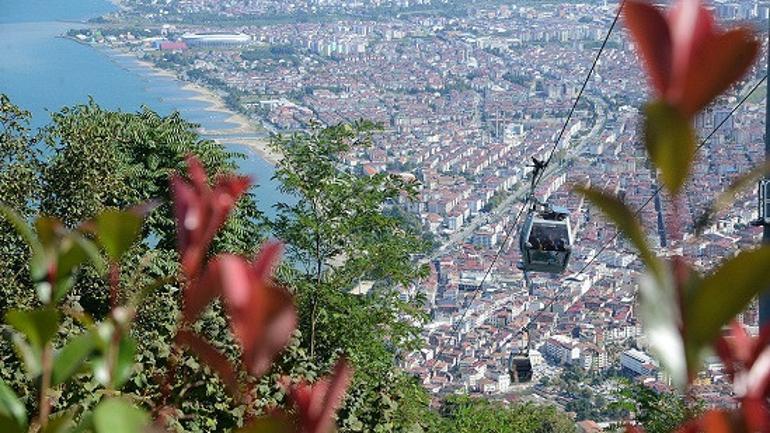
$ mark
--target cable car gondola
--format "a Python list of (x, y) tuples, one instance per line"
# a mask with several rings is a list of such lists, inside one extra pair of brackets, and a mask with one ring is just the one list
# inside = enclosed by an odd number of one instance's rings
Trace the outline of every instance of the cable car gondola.
[(536, 203), (530, 212), (522, 228), (520, 236), (520, 245), (522, 260), (520, 267), (525, 272), (538, 272), (554, 274), (561, 274), (567, 269), (574, 241), (570, 223), (568, 209), (541, 203)]
[(508, 365), (510, 379), (512, 384), (522, 384), (531, 382), (533, 373), (532, 372), (532, 364), (529, 355), (529, 336), (528, 332), (525, 332), (527, 340), (526, 344), (524, 348), (519, 347), (513, 349), (509, 358)]

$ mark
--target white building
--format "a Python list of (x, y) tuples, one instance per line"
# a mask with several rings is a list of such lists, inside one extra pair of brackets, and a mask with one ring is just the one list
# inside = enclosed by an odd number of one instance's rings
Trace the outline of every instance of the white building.
[(649, 376), (653, 374), (657, 368), (657, 366), (653, 358), (641, 351), (634, 349), (630, 349), (621, 354), (620, 359), (621, 367), (625, 370), (635, 375), (642, 376)]
[(544, 356), (557, 364), (568, 365), (580, 360), (580, 349), (578, 343), (573, 339), (564, 335), (556, 335), (546, 340), (543, 348)]

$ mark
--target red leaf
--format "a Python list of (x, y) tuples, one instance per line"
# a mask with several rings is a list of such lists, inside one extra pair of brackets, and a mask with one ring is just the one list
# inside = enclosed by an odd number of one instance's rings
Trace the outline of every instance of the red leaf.
[(757, 399), (766, 398), (770, 392), (770, 347), (766, 347), (757, 358), (750, 366), (746, 375), (746, 381), (747, 387), (746, 394), (748, 398), (753, 398)]
[(671, 258), (671, 263), (675, 286), (676, 286), (680, 294), (680, 298), (685, 299), (687, 295), (686, 291), (691, 282), (694, 272), (693, 268), (684, 257), (676, 255)]
[(178, 248), (180, 253), (183, 273), (191, 280), (197, 277), (201, 264), (212, 240), (239, 198), (246, 190), (250, 183), (246, 177), (223, 176), (218, 179), (213, 189), (207, 184), (205, 171), (199, 160), (194, 157), (188, 157), (188, 171), (189, 183), (176, 174), (171, 180), (171, 185), (174, 198), (174, 212), (177, 226)]
[[(234, 303), (240, 304), (250, 302), (252, 295), (252, 275), (249, 269), (248, 263), (242, 258), (238, 256), (228, 254), (224, 254), (216, 257), (209, 262), (206, 276), (212, 285), (216, 285), (221, 293), (226, 299), (229, 307)], [(234, 313), (230, 310), (231, 315)]]
[(687, 116), (692, 116), (710, 103), (713, 99), (726, 90), (746, 74), (757, 56), (759, 49), (759, 44), (749, 29), (736, 29), (731, 31), (709, 37), (707, 42), (695, 48), (684, 78), (680, 81), (681, 89), (672, 89), (672, 99), (679, 100), (678, 104)]
[(678, 429), (677, 428), (676, 433), (699, 433), (700, 429), (698, 423), (694, 422), (689, 422), (682, 426)]
[(715, 351), (724, 364), (726, 372), (730, 377), (734, 376), (737, 370), (736, 360), (733, 354), (732, 346), (727, 337), (720, 335), (714, 344)]
[(261, 249), (252, 266), (255, 276), (260, 279), (267, 280), (272, 279), (272, 273), (280, 258), (283, 247), (281, 243), (273, 241), (271, 242), (267, 242)]
[(207, 177), (204, 166), (197, 157), (191, 155), (187, 157), (188, 172), (188, 176), (193, 185), (199, 190), (202, 190), (207, 187)]
[(226, 386), (236, 395), (239, 391), (238, 384), (234, 369), (227, 358), (220, 352), (196, 334), (186, 330), (181, 330), (177, 335), (176, 339), (179, 344), (187, 347), (193, 351), (205, 364), (215, 371)]
[(741, 402), (741, 410), (747, 432), (770, 432), (770, 413), (763, 398), (757, 399), (746, 399)]
[(353, 371), (345, 359), (340, 359), (336, 364), (330, 381), (327, 388), (323, 406), (325, 409), (322, 413), (322, 418), (331, 420), (331, 419), (342, 403), (346, 391), (349, 386), (352, 379)]
[(334, 428), (334, 415), (341, 405), (346, 391), (352, 379), (353, 371), (345, 359), (340, 359), (335, 366), (332, 376), (320, 380), (312, 385), (305, 383), (290, 385), (289, 396), (297, 408), (303, 433), (328, 433)]
[[(197, 198), (194, 189), (179, 176), (175, 175), (170, 179), (171, 187), (174, 198), (174, 211), (177, 229), (177, 234), (178, 250), (184, 259), (184, 252), (188, 251), (191, 242), (189, 238), (191, 231), (184, 226), (193, 224), (186, 220), (188, 220), (200, 215), (202, 211), (198, 208), (201, 204)], [(199, 223), (195, 222), (196, 226)]]
[(752, 339), (740, 324), (733, 321), (729, 336), (720, 336), (714, 346), (725, 366), (726, 371), (732, 378), (734, 386), (734, 391), (739, 398), (759, 399), (763, 397), (770, 397), (770, 350), (767, 345), (770, 338), (770, 325), (763, 328), (758, 338)]
[[(678, 0), (671, 9), (667, 18), (672, 44), (672, 61), (671, 86), (666, 93), (666, 100), (675, 101), (681, 98), (684, 91), (684, 87), (690, 85), (687, 81), (692, 64), (696, 59), (700, 47), (705, 46), (715, 32), (715, 27), (713, 17), (709, 11), (705, 9), (700, 0)], [(701, 69), (698, 73), (705, 75), (709, 73)]]
[(770, 346), (770, 323), (763, 326), (760, 330), (759, 336), (753, 341), (753, 349), (750, 358), (752, 365), (756, 360), (767, 347)]
[(660, 96), (664, 95), (669, 87), (671, 79), (672, 57), (672, 44), (668, 24), (663, 14), (655, 7), (641, 0), (628, 0), (624, 7), (624, 15), (626, 24), (643, 59), (651, 83)]
[(184, 301), (182, 311), (182, 315), (184, 323), (192, 323), (196, 321), (201, 313), (205, 308), (213, 299), (221, 294), (221, 283), (220, 279), (221, 271), (219, 268), (220, 264), (215, 260), (208, 263), (201, 277), (189, 282), (183, 293)]
[(730, 325), (732, 340), (731, 344), (733, 355), (733, 359), (739, 362), (745, 366), (749, 366), (753, 363), (752, 354), (754, 347), (754, 343), (752, 339), (741, 325), (735, 321)]
[(712, 410), (705, 413), (702, 417), (700, 422), (703, 430), (707, 433), (732, 433), (732, 428), (729, 415), (725, 412), (717, 410)]
[(216, 258), (212, 270), (218, 274), (219, 283), (231, 318), (231, 327), (242, 348), (244, 364), (253, 375), (260, 376), (269, 369), (275, 356), (286, 346), (297, 324), (297, 317), (292, 298), (288, 291), (274, 282), (270, 275), (274, 264), (278, 261), (281, 245), (274, 242), (266, 245), (252, 266), (240, 257), (229, 255), (223, 255)]
[(212, 202), (211, 219), (206, 228), (205, 237), (206, 243), (210, 242), (216, 234), (216, 233), (226, 220), (230, 212), (242, 194), (247, 190), (250, 185), (250, 181), (247, 177), (233, 176), (228, 175), (219, 177), (212, 192)]
[(672, 7), (668, 16), (664, 16), (657, 8), (641, 0), (629, 0), (625, 7), (626, 24), (645, 64), (648, 76), (659, 97), (678, 109), (682, 115), (689, 118), (702, 109), (746, 73), (757, 55), (759, 46), (751, 30), (743, 28), (723, 33), (718, 30), (711, 11), (705, 8), (700, 0), (680, 0)]
[(261, 376), (269, 369), (274, 358), (288, 343), (297, 325), (297, 318), (292, 299), (287, 290), (272, 283), (268, 282), (254, 286), (256, 292), (249, 303), (242, 306), (231, 306), (230, 310), (233, 317), (233, 325), (234, 331), (243, 345), (243, 357), (248, 370), (256, 376)]

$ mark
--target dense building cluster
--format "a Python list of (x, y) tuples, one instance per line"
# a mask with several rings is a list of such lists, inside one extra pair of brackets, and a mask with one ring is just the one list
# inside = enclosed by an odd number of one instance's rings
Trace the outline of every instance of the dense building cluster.
[[(437, 395), (459, 392), (508, 395), (524, 391), (510, 382), (507, 366), (508, 354), (523, 344), (522, 329), (528, 328), (535, 362), (535, 393), (557, 401), (568, 396), (543, 381), (573, 367), (591, 374), (621, 373), (658, 387), (668, 381), (648, 352), (635, 310), (637, 278), (641, 265), (631, 248), (600, 215), (570, 190), (573, 185), (593, 185), (620, 194), (631, 207), (638, 208), (651, 242), (664, 254), (682, 253), (704, 268), (757, 241), (758, 231), (748, 223), (756, 217), (755, 198), (749, 193), (709, 223), (696, 241), (692, 230), (715, 194), (762, 160), (763, 120), (762, 95), (752, 98), (726, 122), (701, 151), (685, 199), (675, 203), (661, 196), (650, 200), (659, 185), (638, 139), (639, 108), (648, 97), (646, 83), (628, 39), (620, 28), (612, 35), (583, 98), (560, 142), (549, 174), (536, 190), (536, 197), (569, 208), (577, 239), (569, 272), (564, 276), (532, 275), (531, 284), (523, 284), (515, 238), (507, 235), (529, 186), (530, 158), (548, 159), (565, 118), (614, 16), (616, 5), (597, 2), (517, 6), (487, 2), (463, 16), (422, 13), (297, 22), (182, 25), (170, 22), (144, 38), (122, 33), (108, 42), (157, 60), (164, 59), (183, 77), (217, 84), (220, 91), (238, 95), (242, 110), (274, 132), (300, 130), (314, 120), (330, 125), (364, 118), (381, 122), (385, 130), (375, 135), (374, 146), (346, 156), (345, 167), (366, 176), (381, 172), (408, 173), (421, 181), (418, 199), (401, 203), (441, 245), (423, 260), (432, 269), (429, 279), (402, 289), (404, 297), (424, 292), (431, 318), (425, 329), (426, 348), (403, 358), (404, 367), (420, 375), (425, 386)], [(162, 14), (289, 15), (298, 11), (378, 11), (392, 7), (451, 5), (451, 1), (231, 1), (179, 0), (152, 12)], [(740, 96), (759, 75), (755, 69), (743, 85), (696, 118), (703, 137), (724, 120)], [(178, 44), (184, 34), (218, 31), (250, 36), (237, 47), (214, 49)], [(714, 2), (716, 13), (723, 20), (767, 19), (768, 7), (755, 1)], [(725, 381), (721, 366), (714, 362), (699, 381), (705, 395), (718, 400)], [(509, 241), (480, 292), (476, 292), (503, 241)], [(747, 325), (756, 326), (756, 313), (752, 309), (742, 316)]]

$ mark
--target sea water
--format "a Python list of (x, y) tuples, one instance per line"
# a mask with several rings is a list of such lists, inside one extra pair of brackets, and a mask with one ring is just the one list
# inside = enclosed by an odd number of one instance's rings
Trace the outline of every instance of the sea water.
[[(206, 110), (208, 103), (191, 99), (197, 93), (182, 88), (184, 83), (170, 77), (157, 75), (141, 65), (134, 57), (96, 48), (59, 37), (69, 29), (86, 27), (83, 21), (115, 10), (115, 6), (103, 0), (0, 0), (0, 92), (8, 95), (12, 102), (31, 112), (33, 116), (33, 127), (42, 126), (50, 120), (50, 114), (66, 106), (87, 103), (90, 96), (103, 108), (131, 112), (140, 110), (143, 105), (164, 115), (178, 110), (186, 120), (199, 124), (206, 130), (220, 130), (235, 126), (227, 121), (231, 114)], [(244, 153), (248, 158), (239, 162), (241, 172), (250, 175), (257, 184), (255, 191), (260, 209), (269, 215), (274, 214), (273, 204), (290, 199), (279, 192), (272, 178), (275, 169), (247, 146), (225, 143), (227, 149)]]

